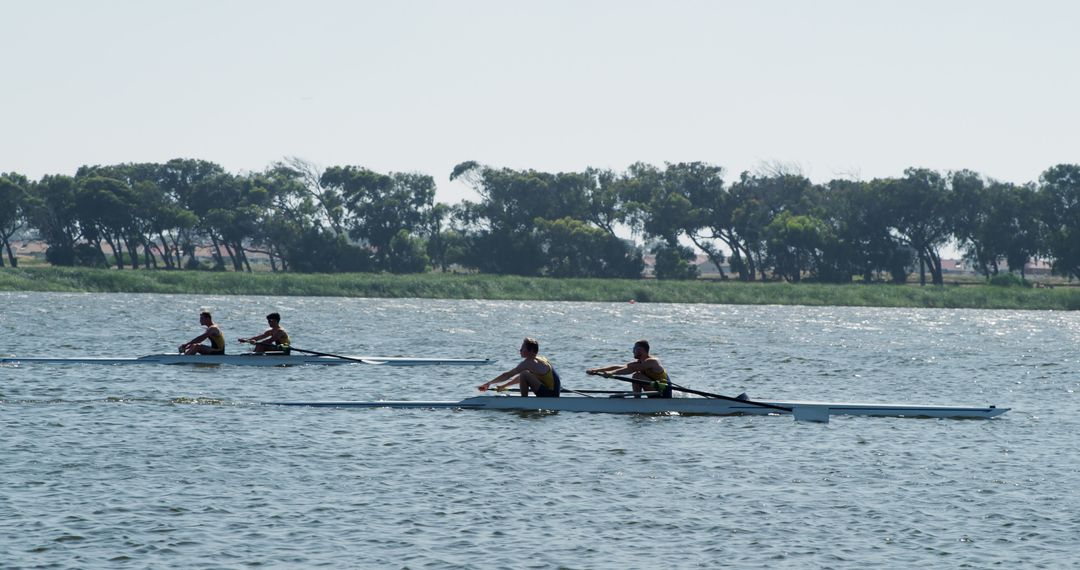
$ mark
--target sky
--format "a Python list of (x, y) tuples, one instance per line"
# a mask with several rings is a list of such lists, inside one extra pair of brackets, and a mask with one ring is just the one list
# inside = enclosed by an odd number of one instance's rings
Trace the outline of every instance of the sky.
[(597, 167), (621, 171), (634, 163), (704, 161), (725, 167), (728, 179), (781, 164), (815, 180), (900, 176), (906, 167), (975, 171), (996, 180), (1025, 183), (1055, 164), (1080, 162), (1080, 3), (1068, 1), (866, 0), (654, 1), (519, 1), (146, 0), (0, 0), (0, 172), (18, 172), (35, 180), (46, 174), (73, 174), (80, 165), (196, 158), (214, 161), (234, 173), (262, 170), (285, 157), (298, 157), (319, 166), (357, 165), (381, 172), (423, 172), (436, 178), (441, 203), (475, 197), (462, 183), (448, 181), (454, 165), (471, 159), (490, 166), (558, 172)]

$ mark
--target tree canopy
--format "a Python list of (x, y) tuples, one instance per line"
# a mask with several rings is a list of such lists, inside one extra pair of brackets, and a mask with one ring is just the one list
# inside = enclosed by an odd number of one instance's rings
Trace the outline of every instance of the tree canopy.
[(1017, 184), (996, 181), (967, 170), (944, 172), (911, 167), (898, 177), (867, 180), (838, 179), (817, 185), (799, 173), (776, 168), (726, 180), (723, 166), (701, 162), (631, 165), (624, 171), (588, 168), (578, 172), (549, 172), (493, 167), (474, 161), (461, 162), (449, 175), (470, 187), (479, 198), (449, 205), (435, 202), (435, 178), (418, 172), (377, 172), (359, 165), (320, 167), (291, 157), (258, 172), (231, 173), (213, 162), (193, 159), (83, 166), (72, 176), (52, 174), (35, 181), (17, 173), (0, 173), (0, 263), (17, 264), (11, 244), (14, 235), (32, 233), (47, 244), (46, 260), (58, 265), (251, 271), (251, 254), (267, 260), (272, 271), (322, 272), (377, 271), (400, 273), (455, 270), (534, 276), (635, 278), (642, 276), (646, 257), (652, 256), (656, 278), (683, 279), (698, 277), (697, 252), (702, 252), (724, 279), (844, 282), (902, 281), (917, 271), (921, 283), (943, 283), (941, 249), (955, 243), (973, 267), (989, 279), (1004, 267), (1021, 272), (1032, 258), (1049, 259), (1056, 273), (1080, 278), (1080, 165), (1064, 164), (1048, 168), (1035, 183)]

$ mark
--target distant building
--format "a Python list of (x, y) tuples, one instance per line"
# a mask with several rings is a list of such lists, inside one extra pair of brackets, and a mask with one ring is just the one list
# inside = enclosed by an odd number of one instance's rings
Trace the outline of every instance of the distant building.
[(966, 264), (963, 260), (949, 259), (942, 259), (941, 262), (942, 273), (970, 273), (971, 269)]
[[(1028, 276), (1041, 275), (1050, 275), (1052, 270), (1050, 262), (1046, 260), (1032, 260), (1025, 264), (1024, 269), (1024, 274)], [(1008, 271), (1009, 268), (1006, 260), (999, 260), (999, 271)]]

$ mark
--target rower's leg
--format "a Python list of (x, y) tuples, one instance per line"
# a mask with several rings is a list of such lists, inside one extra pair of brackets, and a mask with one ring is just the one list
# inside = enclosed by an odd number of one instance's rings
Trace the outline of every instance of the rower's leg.
[(527, 397), (530, 390), (534, 393), (538, 393), (539, 388), (542, 384), (540, 380), (530, 371), (523, 371), (519, 376), (521, 390), (520, 391), (522, 397)]
[[(640, 398), (645, 386), (644, 384), (637, 382), (633, 382), (632, 387), (635, 398)], [(640, 373), (636, 373), (631, 377), (636, 380), (645, 380), (645, 377)]]

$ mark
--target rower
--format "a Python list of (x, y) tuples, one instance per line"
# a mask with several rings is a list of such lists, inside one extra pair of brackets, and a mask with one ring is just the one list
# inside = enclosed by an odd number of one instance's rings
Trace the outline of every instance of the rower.
[(497, 391), (502, 391), (513, 385), (519, 386), (521, 397), (527, 397), (531, 390), (537, 397), (559, 397), (561, 389), (559, 376), (548, 359), (538, 355), (540, 345), (536, 339), (527, 336), (518, 350), (523, 359), (516, 367), (501, 374), (493, 379), (477, 387), (481, 391), (487, 391), (492, 384), (506, 381), (501, 385), (496, 387)]
[(277, 353), (278, 352), (286, 355), (290, 354), (290, 340), (287, 331), (279, 325), (281, 318), (279, 313), (273, 312), (266, 316), (269, 328), (263, 332), (250, 338), (239, 338), (238, 342), (254, 344), (256, 353), (262, 353), (270, 351)]
[[(623, 365), (614, 365), (586, 370), (587, 374), (608, 376), (633, 373), (632, 378), (641, 382), (633, 382), (633, 389), (636, 398), (640, 396), (646, 386), (660, 398), (672, 398), (672, 390), (667, 371), (657, 358), (650, 354), (650, 346), (647, 340), (640, 340), (634, 343), (632, 351), (635, 360)], [(648, 397), (655, 397), (650, 393)]]
[[(214, 323), (210, 312), (205, 311), (200, 314), (200, 324), (206, 328), (205, 332), (190, 341), (179, 346), (179, 352), (186, 355), (202, 354), (209, 355), (221, 355), (225, 354), (225, 341), (224, 336), (219, 326)], [(209, 345), (201, 344), (204, 340), (209, 340)]]

